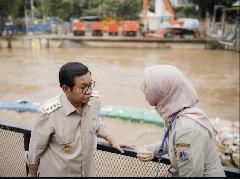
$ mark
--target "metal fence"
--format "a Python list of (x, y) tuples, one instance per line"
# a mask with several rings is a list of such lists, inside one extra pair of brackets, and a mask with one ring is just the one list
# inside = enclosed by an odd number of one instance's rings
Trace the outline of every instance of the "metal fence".
[[(142, 176), (153, 177), (157, 176), (157, 171), (159, 166), (159, 176), (172, 176), (168, 171), (170, 162), (167, 158), (163, 158), (160, 163), (157, 162), (157, 158), (155, 158), (150, 162), (142, 162), (136, 158), (136, 152), (126, 149), (125, 149), (123, 154), (112, 148), (109, 144), (100, 141), (99, 140), (95, 157), (97, 170), (96, 172), (97, 176), (104, 177), (115, 177), (119, 176), (132, 177)], [(25, 162), (24, 152), (29, 149), (28, 148), (31, 132), (30, 130), (11, 125), (0, 124), (0, 177), (19, 176), (27, 176), (28, 169)], [(234, 168), (225, 167), (225, 173), (229, 176), (239, 176), (239, 170), (233, 169)]]

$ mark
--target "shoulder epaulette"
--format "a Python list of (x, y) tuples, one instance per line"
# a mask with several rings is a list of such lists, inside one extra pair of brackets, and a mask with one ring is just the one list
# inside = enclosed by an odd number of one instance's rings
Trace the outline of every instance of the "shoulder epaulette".
[(46, 114), (47, 113), (49, 114), (50, 113), (61, 107), (60, 97), (61, 95), (62, 94), (58, 95), (48, 100), (41, 105), (39, 109), (40, 111)]

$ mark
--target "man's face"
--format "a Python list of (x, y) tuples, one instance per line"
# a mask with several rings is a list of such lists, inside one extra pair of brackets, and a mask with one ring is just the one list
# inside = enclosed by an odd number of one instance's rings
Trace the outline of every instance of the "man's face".
[(81, 105), (85, 104), (89, 102), (92, 91), (92, 88), (95, 86), (94, 81), (92, 81), (90, 73), (87, 73), (87, 74), (77, 77), (74, 78), (75, 82), (75, 85), (71, 90), (70, 87), (66, 87), (64, 90), (64, 91), (68, 98), (70, 102), (74, 105)]

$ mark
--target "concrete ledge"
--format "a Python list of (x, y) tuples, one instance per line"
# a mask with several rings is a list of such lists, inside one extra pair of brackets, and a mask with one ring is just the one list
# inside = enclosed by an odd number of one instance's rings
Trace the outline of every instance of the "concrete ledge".
[(203, 40), (183, 39), (178, 39), (174, 40), (166, 39), (167, 40), (138, 37), (124, 37), (120, 36), (116, 37), (105, 36), (99, 37), (87, 36), (83, 36), (77, 37), (69, 35), (37, 35), (33, 36), (20, 36), (0, 37), (0, 48), (78, 48), (83, 47), (106, 48), (159, 48), (182, 49), (205, 49), (206, 47), (207, 41)]

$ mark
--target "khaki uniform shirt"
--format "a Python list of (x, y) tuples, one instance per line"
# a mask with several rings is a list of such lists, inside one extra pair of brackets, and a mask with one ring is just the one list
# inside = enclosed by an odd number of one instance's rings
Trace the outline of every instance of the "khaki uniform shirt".
[[(220, 160), (219, 153), (216, 143), (210, 137), (208, 130), (203, 127), (195, 121), (191, 119), (185, 118), (180, 116), (174, 122), (170, 131), (168, 143), (168, 153), (171, 164), (169, 171), (174, 176), (178, 176), (191, 177), (195, 176), (199, 177), (203, 176), (216, 177), (218, 176), (221, 177), (225, 176), (224, 170)], [(145, 147), (148, 149), (154, 151), (155, 155), (159, 153), (158, 152), (160, 147), (160, 142), (150, 145)]]
[(29, 150), (26, 154), (27, 163), (38, 168), (38, 175), (41, 176), (95, 176), (96, 167), (95, 166), (94, 155), (97, 145), (97, 136), (104, 137), (107, 135), (105, 128), (99, 117), (100, 103), (98, 97), (92, 97), (88, 103), (84, 108), (82, 116), (77, 112), (75, 107), (71, 104), (64, 93), (48, 101), (40, 107), (38, 114), (33, 123)]

